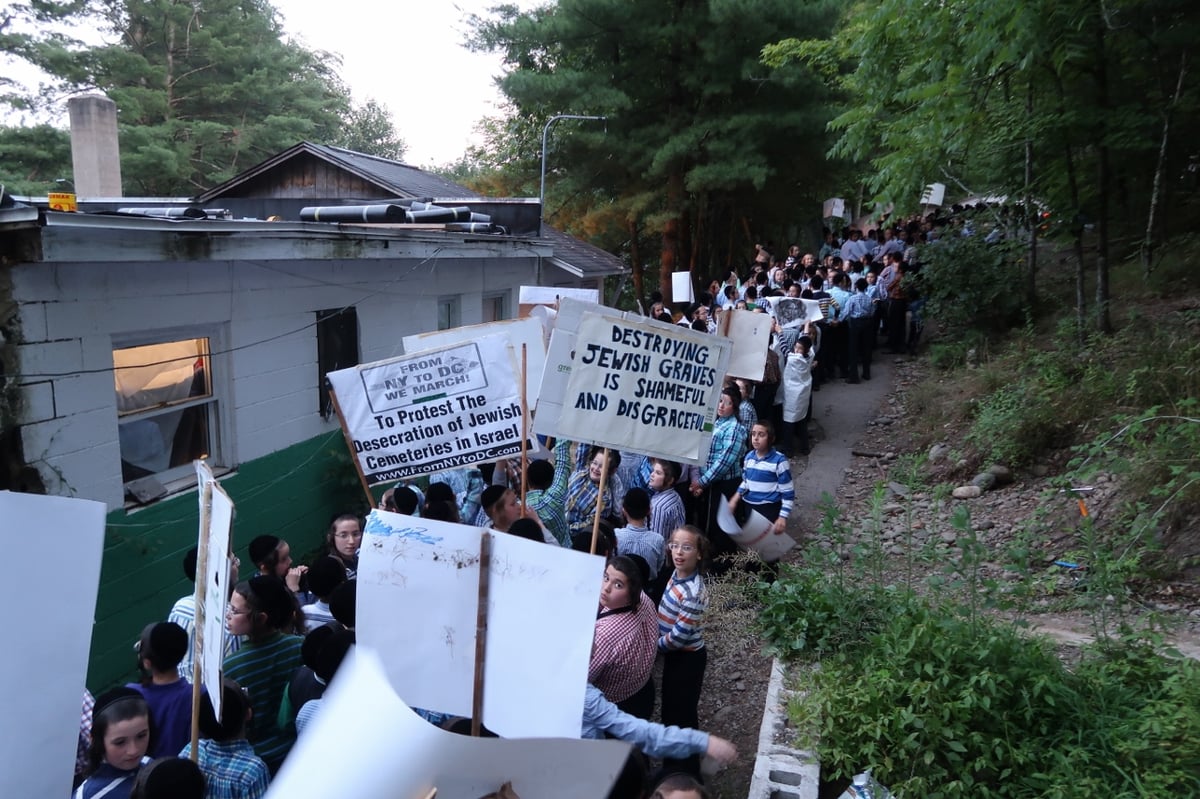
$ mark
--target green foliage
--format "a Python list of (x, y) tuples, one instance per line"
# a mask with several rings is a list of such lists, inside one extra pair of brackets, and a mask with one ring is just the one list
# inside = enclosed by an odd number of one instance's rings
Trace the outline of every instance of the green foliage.
[[(191, 196), (302, 140), (330, 141), (362, 115), (372, 113), (368, 105), (352, 120), (346, 90), (336, 75), (337, 58), (286, 41), (274, 7), (265, 0), (208, 0), (179, 4), (166, 0), (102, 0), (66, 3), (38, 1), (20, 5), (17, 12), (98, 28), (107, 33), (112, 44), (85, 45), (62, 34), (44, 30), (0, 40), (5, 51), (47, 71), (55, 82), (45, 88), (46, 97), (84, 88), (103, 91), (118, 104), (123, 180), (129, 195)], [(371, 141), (383, 142), (374, 130), (365, 133)], [(25, 97), (26, 105), (36, 106), (44, 100)]]
[[(886, 617), (902, 600), (905, 592), (885, 588), (880, 577), (881, 553), (876, 543), (858, 546), (843, 556), (851, 537), (829, 495), (825, 494), (819, 542), (811, 543), (806, 549), (801, 564), (783, 564), (778, 580), (758, 585), (759, 600), (762, 605), (758, 625), (773, 652), (782, 657), (817, 657), (859, 646), (883, 626)], [(880, 491), (875, 506), (878, 511), (882, 495)]]
[(816, 72), (801, 64), (770, 71), (758, 61), (762, 47), (781, 35), (832, 33), (838, 6), (827, 1), (799, 4), (781, 0), (724, 0), (707, 3), (630, 3), (619, 0), (564, 0), (525, 12), (509, 5), (496, 8), (490, 18), (474, 17), (473, 47), (502, 54), (508, 71), (499, 84), (512, 106), (512, 118), (495, 128), (499, 153), (489, 160), (525, 176), (537, 174), (541, 127), (558, 113), (605, 115), (606, 125), (556, 125), (548, 143), (546, 219), (562, 228), (604, 231), (634, 252), (634, 270), (657, 260), (659, 246), (667, 262), (705, 275), (741, 262), (759, 236), (782, 241), (794, 227), (796, 207), (818, 207), (825, 195), (818, 184), (831, 168), (824, 158), (827, 91)]
[(927, 302), (926, 313), (954, 337), (971, 330), (986, 336), (1020, 325), (1031, 311), (1020, 289), (1023, 281), (1025, 245), (1017, 239), (1004, 239), (988, 244), (981, 230), (980, 235), (943, 237), (934, 244), (921, 248), (922, 269), (913, 277), (918, 289)]
[(399, 136), (395, 128), (389, 110), (374, 99), (368, 99), (364, 105), (351, 108), (345, 117), (344, 126), (336, 137), (329, 141), (329, 144), (391, 160), (402, 161), (407, 150), (407, 145)]
[(1200, 698), (1200, 669), (1192, 661), (1167, 661), (1138, 643), (1121, 643), (1104, 650), (1088, 650), (1076, 671), (1068, 670), (1044, 641), (1023, 636), (1007, 624), (987, 621), (969, 624), (944, 609), (905, 607), (865, 649), (827, 659), (815, 676), (810, 712), (822, 717), (818, 755), (826, 772), (848, 776), (870, 763), (877, 777), (899, 795), (930, 797), (1070, 797), (1154, 795), (1145, 787), (1193, 793), (1197, 786), (1200, 717), (1195, 709)]
[[(41, 196), (51, 191), (64, 190), (55, 182), (59, 179), (72, 180), (72, 167), (69, 136), (67, 132), (48, 125), (39, 125), (31, 127), (0, 127), (0, 153), (4, 153), (0, 165), (0, 182), (9, 194)], [(68, 182), (66, 190), (71, 190)]]

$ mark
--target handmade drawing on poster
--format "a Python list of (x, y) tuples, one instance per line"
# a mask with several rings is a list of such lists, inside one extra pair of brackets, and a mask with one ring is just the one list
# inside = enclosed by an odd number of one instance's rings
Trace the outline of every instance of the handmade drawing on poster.
[[(359, 642), (380, 651), (391, 684), (404, 700), (415, 707), (468, 716), (471, 712), (482, 529), (375, 510), (368, 516), (359, 564), (357, 630)], [(508, 737), (578, 735), (603, 559), (507, 535), (489, 533), (491, 541), (483, 724)], [(529, 663), (555, 663), (535, 680), (529, 680)]]
[(802, 325), (806, 322), (816, 322), (824, 318), (819, 306), (819, 301), (799, 298), (785, 297), (787, 298), (772, 298), (772, 306), (775, 312), (776, 319), (781, 327), (797, 326)]
[[(493, 794), (507, 781), (520, 799), (558, 799), (568, 793), (574, 799), (601, 799), (607, 797), (628, 756), (630, 745), (616, 740), (580, 740), (578, 729), (571, 738), (524, 740), (467, 737), (442, 730), (420, 718), (391, 688), (378, 653), (361, 642), (348, 656), (323, 698), (321, 710), (300, 737), (266, 795), (270, 799), (289, 799), (300, 796), (335, 796), (339, 799), (426, 799), (435, 788), (437, 797), (448, 799), (472, 799)], [(329, 752), (339, 752), (337, 769), (329, 767)]]
[(328, 373), (356, 459), (369, 486), (519, 454), (523, 428), (519, 372), (506, 337), (496, 333), (466, 342)]

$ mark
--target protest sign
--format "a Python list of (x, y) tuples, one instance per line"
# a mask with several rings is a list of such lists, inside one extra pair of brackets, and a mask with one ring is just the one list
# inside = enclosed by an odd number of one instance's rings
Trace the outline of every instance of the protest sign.
[(534, 431), (545, 436), (559, 436), (557, 424), (566, 395), (567, 385), (571, 371), (571, 361), (580, 323), (585, 312), (601, 310), (601, 306), (565, 298), (560, 302), (546, 356), (546, 363), (538, 392), (537, 411), (534, 420)]
[(739, 524), (730, 510), (727, 503), (721, 502), (717, 510), (717, 524), (741, 549), (755, 551), (767, 562), (775, 562), (797, 545), (796, 541), (785, 533), (774, 533), (774, 524), (756, 510), (750, 510), (745, 522)]
[(100, 572), (105, 533), (105, 504), (95, 501), (0, 491), (0, 517), (6, 545), (10, 552), (35, 531), (52, 531), (52, 575), (43, 569), (17, 568), (0, 584), (0, 600), (5, 608), (26, 610), (36, 622), (21, 624), (18, 639), (0, 655), (0, 703), (9, 726), (0, 755), (0, 797), (67, 797), (70, 793)]
[(505, 336), (515, 356), (519, 359), (522, 345), (525, 345), (527, 360), (525, 379), (527, 395), (531, 407), (535, 403), (545, 361), (546, 348), (543, 337), (542, 323), (539, 319), (525, 318), (526, 319), (505, 320), (407, 336), (402, 339), (404, 350), (408, 353), (445, 347), (455, 344), (468, 343), (487, 335), (498, 334)]
[(622, 315), (587, 312), (580, 323), (570, 375), (557, 426), (563, 436), (608, 447), (651, 454), (691, 463), (701, 463), (707, 457), (720, 390), (728, 365), (731, 344), (728, 339), (627, 314)]
[[(378, 653), (361, 643), (350, 652), (323, 697), (320, 711), (304, 730), (265, 796), (269, 799), (336, 796), (340, 799), (427, 799), (436, 788), (437, 799), (475, 799), (496, 793), (506, 781), (520, 799), (605, 799), (622, 770), (631, 747), (617, 740), (579, 740), (581, 722), (577, 720), (572, 739), (507, 740), (502, 738), (474, 738), (443, 731), (422, 719), (391, 689)], [(330, 768), (331, 752), (337, 752), (337, 768)], [(543, 664), (537, 676), (553, 669)]]
[(944, 201), (946, 187), (944, 184), (935, 182), (927, 185), (922, 194), (920, 201), (922, 205), (928, 205), (941, 206)]
[(672, 293), (672, 301), (675, 303), (690, 303), (695, 301), (692, 281), (690, 272), (685, 271), (671, 273)]
[(552, 286), (520, 286), (519, 291), (519, 301), (518, 316), (523, 317), (530, 316), (534, 308), (540, 306), (555, 306), (564, 298), (569, 298), (576, 301), (596, 304), (600, 304), (600, 292), (596, 289)]
[(765, 368), (765, 363), (774, 319), (768, 314), (736, 309), (727, 309), (721, 312), (718, 331), (731, 340), (731, 351), (727, 373), (731, 377), (742, 378), (756, 382), (761, 381)]
[(775, 317), (781, 327), (798, 326), (810, 322), (816, 322), (824, 318), (818, 300), (785, 297), (783, 298), (772, 298), (772, 306), (775, 312)]
[(830, 198), (823, 202), (823, 219), (841, 218), (845, 218), (845, 201), (841, 198)]
[[(368, 516), (358, 568), (357, 641), (380, 652), (392, 687), (411, 706), (470, 717), (473, 693), (480, 541), (483, 529), (375, 510)], [(492, 534), (486, 631), (483, 724), (505, 737), (578, 736), (604, 561), (597, 557), (504, 534)], [(533, 666), (538, 678), (529, 679)]]
[(197, 566), (204, 565), (196, 583), (194, 661), (200, 668), (200, 683), (207, 689), (217, 720), (221, 719), (222, 672), (225, 646), (225, 615), (230, 591), (231, 561), (231, 535), (234, 507), (231, 499), (218, 482), (207, 463), (198, 460), (194, 462), (198, 480), (198, 495), (202, 504), (208, 496), (207, 512), (201, 507)]
[(328, 373), (349, 443), (366, 483), (371, 485), (520, 454), (523, 428), (519, 371), (505, 335), (496, 334), (443, 348), (433, 349)]

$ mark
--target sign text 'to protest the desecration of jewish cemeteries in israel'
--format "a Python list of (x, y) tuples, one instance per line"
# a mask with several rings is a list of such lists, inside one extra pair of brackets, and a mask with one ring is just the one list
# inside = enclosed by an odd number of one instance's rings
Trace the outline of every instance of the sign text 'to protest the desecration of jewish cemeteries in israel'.
[(575, 344), (571, 373), (558, 427), (597, 444), (695, 462), (706, 455), (718, 397), (729, 359), (730, 343), (727, 339), (659, 323), (588, 313), (583, 317)]
[(511, 350), (503, 335), (489, 335), (467, 343), (367, 364), (329, 374), (356, 457), (370, 485), (509, 456), (521, 451), (522, 426), (519, 376)]

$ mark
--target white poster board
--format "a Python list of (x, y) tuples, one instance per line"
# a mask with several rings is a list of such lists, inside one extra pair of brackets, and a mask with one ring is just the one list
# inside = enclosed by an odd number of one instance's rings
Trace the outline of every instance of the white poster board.
[[(324, 696), (319, 713), (302, 733), (268, 791), (266, 799), (294, 799), (298, 797), (337, 797), (341, 799), (426, 799), (436, 787), (438, 799), (476, 799), (496, 791), (507, 781), (520, 799), (605, 799), (622, 769), (631, 747), (618, 740), (580, 740), (578, 728), (570, 739), (512, 740), (463, 736), (437, 729), (419, 717), (391, 690), (379, 655), (361, 644), (351, 651)], [(335, 751), (337, 767), (331, 767), (330, 756)], [(547, 662), (537, 675), (553, 669)]]
[(944, 201), (946, 186), (941, 183), (931, 183), (926, 186), (920, 201), (922, 205), (928, 205), (941, 206)]
[(328, 373), (357, 460), (369, 486), (510, 456), (521, 452), (522, 427), (519, 374), (506, 336), (494, 334), (466, 342)]
[(817, 322), (824, 318), (818, 300), (784, 297), (786, 298), (772, 298), (772, 306), (775, 312), (775, 317), (781, 327), (801, 326), (807, 322)]
[(522, 344), (525, 346), (527, 371), (525, 376), (528, 407), (534, 408), (546, 358), (546, 349), (543, 333), (543, 322), (533, 317), (468, 326), (406, 336), (402, 340), (405, 353), (441, 348), (456, 344), (471, 342), (488, 335), (497, 334), (504, 335), (511, 346), (519, 368)]
[(732, 343), (727, 374), (732, 377), (741, 378), (756, 382), (761, 381), (765, 370), (765, 365), (774, 319), (768, 314), (736, 309), (727, 309), (722, 311), (719, 323), (719, 329)]
[(602, 310), (602, 306), (581, 302), (566, 298), (560, 302), (547, 350), (546, 362), (538, 392), (537, 411), (534, 421), (534, 432), (549, 436), (559, 436), (557, 424), (566, 395), (567, 385), (571, 371), (571, 363), (579, 326), (585, 312)]
[(796, 546), (796, 541), (785, 533), (775, 533), (773, 523), (756, 511), (751, 510), (744, 525), (739, 526), (727, 503), (722, 502), (717, 509), (717, 524), (741, 549), (757, 552), (764, 561), (769, 563), (777, 561)]
[(690, 272), (685, 271), (671, 273), (672, 287), (672, 299), (674, 303), (690, 303), (695, 302), (695, 298), (693, 288)]
[[(24, 609), (36, 616), (36, 623), (20, 624), (19, 639), (0, 654), (0, 704), (9, 727), (0, 751), (0, 797), (68, 797), (71, 786), (105, 535), (105, 504), (95, 501), (0, 491), (0, 537), (9, 553), (28, 549), (28, 539), (42, 532), (53, 536), (45, 550), (53, 559), (52, 577), (42, 568), (15, 568), (0, 586), (0, 601), (11, 610)], [(47, 578), (53, 580), (53, 590), (47, 590)]]
[(199, 529), (198, 552), (208, 553), (197, 561), (205, 563), (205, 572), (196, 584), (195, 623), (195, 657), (200, 664), (201, 683), (207, 690), (217, 719), (221, 720), (222, 678), (226, 636), (225, 617), (230, 589), (229, 582), (231, 574), (231, 535), (234, 510), (233, 502), (218, 482), (207, 463), (197, 460), (194, 464), (197, 472), (199, 500), (203, 504), (206, 487), (211, 487), (211, 502), (209, 508), (207, 529)]
[(830, 198), (823, 202), (823, 218), (827, 219), (836, 218), (845, 218), (845, 201), (841, 198)]
[(728, 365), (731, 344), (729, 339), (628, 314), (606, 314), (585, 312), (579, 328), (572, 368), (558, 422), (560, 434), (574, 440), (692, 463), (703, 463), (709, 451), (719, 395)]
[(555, 305), (563, 298), (568, 298), (578, 301), (599, 304), (600, 300), (599, 289), (544, 286), (520, 286), (519, 291), (519, 305)]
[[(359, 563), (356, 629), (358, 642), (379, 651), (392, 687), (410, 706), (470, 717), (472, 705), (481, 529), (375, 510), (368, 516)], [(483, 724), (504, 737), (578, 737), (604, 560), (600, 557), (493, 532), (487, 626)]]

